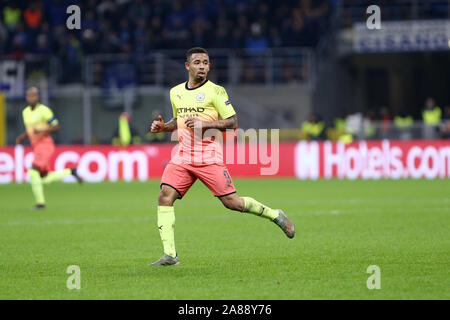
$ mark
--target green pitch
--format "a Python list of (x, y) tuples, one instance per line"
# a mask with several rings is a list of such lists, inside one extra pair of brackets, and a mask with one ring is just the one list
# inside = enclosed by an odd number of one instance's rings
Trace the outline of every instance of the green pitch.
[[(356, 181), (326, 181), (264, 180), (235, 180), (239, 194), (253, 197), (275, 208), (281, 207), (295, 223), (297, 234), (293, 240), (288, 239), (279, 228), (269, 221), (250, 215), (229, 211), (198, 181), (184, 199), (176, 203), (176, 243), (181, 266), (148, 268), (147, 264), (161, 258), (162, 248), (156, 224), (156, 201), (160, 182), (137, 183), (56, 184), (45, 187), (48, 210), (41, 212), (29, 211), (33, 203), (29, 185), (0, 185), (0, 299), (450, 299), (450, 180)], [(68, 265), (78, 265), (81, 271), (81, 290), (69, 290), (66, 286)], [(369, 290), (366, 285), (369, 275), (366, 271), (369, 265), (378, 265), (381, 271), (381, 290)]]

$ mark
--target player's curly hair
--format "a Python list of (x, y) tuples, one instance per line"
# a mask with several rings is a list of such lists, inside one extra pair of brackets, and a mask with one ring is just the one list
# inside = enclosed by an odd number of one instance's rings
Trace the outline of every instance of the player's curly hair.
[(189, 62), (192, 55), (192, 54), (197, 53), (203, 53), (209, 55), (207, 50), (201, 47), (194, 47), (190, 49), (186, 52), (186, 61)]

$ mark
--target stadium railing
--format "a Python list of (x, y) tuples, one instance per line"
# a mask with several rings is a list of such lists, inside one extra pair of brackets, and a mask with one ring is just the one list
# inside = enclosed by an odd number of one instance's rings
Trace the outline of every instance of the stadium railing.
[[(210, 78), (224, 85), (255, 84), (272, 85), (294, 82), (311, 84), (314, 73), (314, 51), (309, 48), (268, 48), (259, 50), (243, 50), (213, 49), (209, 50), (211, 61), (211, 67)], [(131, 83), (143, 85), (169, 86), (185, 80), (184, 66), (185, 50), (159, 50), (143, 55), (103, 54), (87, 56), (83, 65), (85, 82), (92, 78), (90, 85), (99, 86), (104, 85), (103, 81), (113, 78), (121, 85), (126, 85)]]

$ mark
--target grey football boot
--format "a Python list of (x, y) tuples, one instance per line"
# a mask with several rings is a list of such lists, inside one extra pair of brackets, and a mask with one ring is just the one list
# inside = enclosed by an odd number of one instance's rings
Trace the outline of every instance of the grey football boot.
[(293, 238), (295, 234), (295, 229), (294, 225), (289, 219), (284, 212), (280, 209), (275, 210), (279, 212), (279, 216), (272, 221), (279, 226), (281, 228), (288, 238)]
[(155, 262), (151, 264), (148, 265), (150, 266), (163, 266), (178, 265), (179, 263), (178, 257), (177, 256), (174, 258), (164, 253), (164, 254), (160, 259)]

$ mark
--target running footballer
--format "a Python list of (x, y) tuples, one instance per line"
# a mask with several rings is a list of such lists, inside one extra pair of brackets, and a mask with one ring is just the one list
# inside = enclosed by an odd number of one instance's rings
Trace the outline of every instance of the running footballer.
[(161, 190), (158, 198), (157, 223), (164, 250), (164, 256), (150, 265), (157, 266), (178, 265), (179, 261), (175, 247), (174, 234), (175, 215), (173, 205), (176, 199), (181, 199), (197, 179), (204, 183), (217, 198), (229, 209), (241, 212), (247, 212), (270, 220), (280, 227), (289, 238), (293, 238), (295, 234), (294, 224), (287, 217), (282, 210), (270, 208), (250, 197), (239, 197), (227, 169), (222, 160), (222, 147), (219, 141), (213, 137), (202, 136), (198, 140), (198, 133), (210, 129), (224, 130), (237, 128), (237, 116), (224, 88), (208, 80), (207, 76), (210, 69), (209, 53), (203, 48), (196, 47), (187, 51), (185, 66), (189, 74), (189, 80), (174, 87), (170, 90), (170, 96), (173, 112), (173, 117), (169, 122), (165, 122), (160, 115), (151, 125), (151, 132), (171, 132), (177, 130), (179, 143), (177, 151), (165, 168), (160, 184)]
[(58, 132), (60, 128), (58, 121), (50, 108), (39, 102), (39, 90), (35, 87), (30, 87), (26, 93), (26, 98), (28, 105), (22, 112), (23, 120), (26, 131), (16, 138), (16, 144), (21, 144), (27, 139), (29, 139), (34, 155), (32, 166), (28, 171), (32, 191), (35, 201), (34, 210), (43, 210), (46, 206), (43, 186), (50, 183), (62, 180), (65, 176), (72, 175), (76, 178), (78, 182), (83, 182), (77, 173), (76, 168), (70, 168), (60, 171), (50, 171), (50, 164), (55, 149), (55, 145), (53, 140), (51, 134)]

